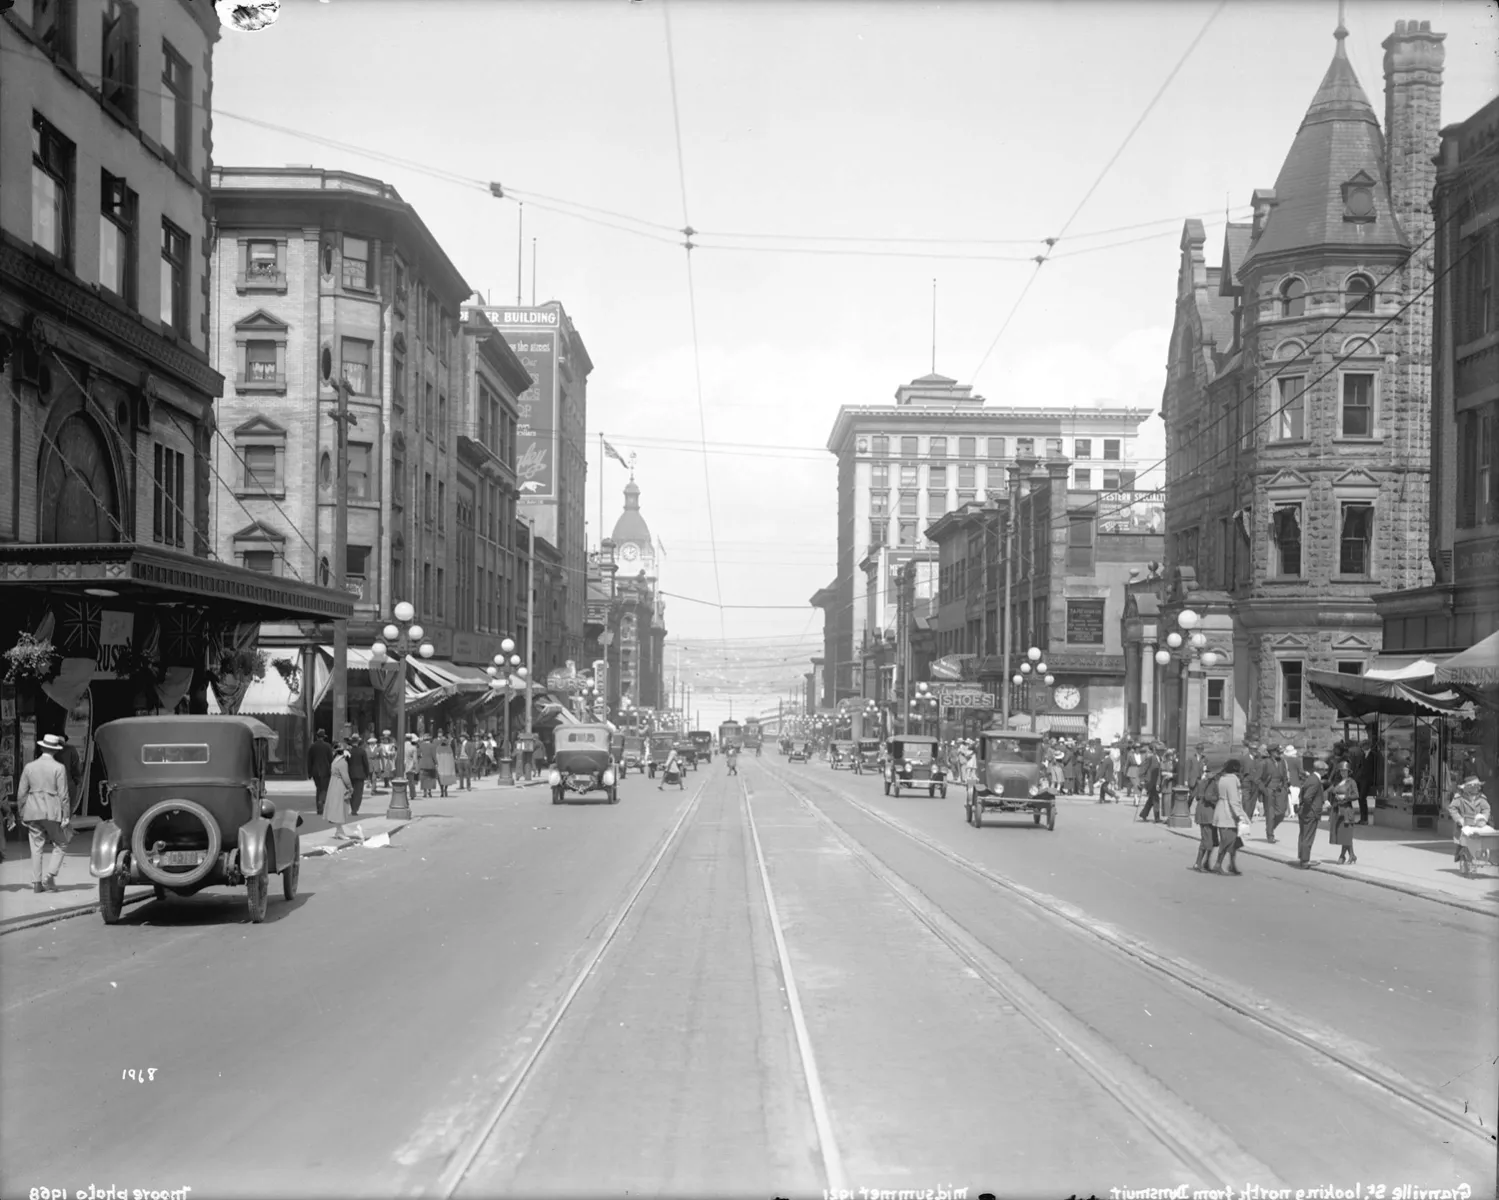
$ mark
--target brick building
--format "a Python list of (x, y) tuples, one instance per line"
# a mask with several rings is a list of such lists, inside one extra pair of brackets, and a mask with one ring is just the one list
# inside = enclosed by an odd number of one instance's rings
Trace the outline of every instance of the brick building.
[[(1202, 225), (1188, 220), (1183, 232), (1175, 316), (1162, 409), (1168, 432), (1166, 547), (1158, 630), (1163, 638), (1187, 605), (1207, 620), (1218, 664), (1183, 685), (1176, 671), (1162, 679), (1163, 729), (1206, 740), (1265, 739), (1326, 748), (1340, 730), (1335, 714), (1307, 692), (1306, 671), (1313, 668), (1360, 673), (1376, 662), (1382, 639), (1373, 594), (1427, 584), (1430, 357), (1431, 216), (1427, 208), (1434, 182), (1444, 38), (1425, 23), (1400, 22), (1385, 43), (1385, 125), (1384, 132), (1344, 52), (1345, 28), (1336, 29), (1334, 57), (1293, 140), (1274, 188), (1254, 191), (1252, 222), (1228, 226), (1217, 266), (1208, 266)], [(1210, 690), (1227, 723), (1211, 732), (1199, 727)]]
[[(178, 709), (206, 712), (211, 695), (231, 711), (266, 664), (255, 645), (261, 621), (347, 619), (353, 602), (319, 585), (311, 572), (274, 579), (238, 565), (213, 538), (211, 491), (229, 441), (216, 405), (226, 382), (210, 352), (217, 300), (211, 286), (212, 51), (221, 27), (208, 0), (168, 0), (138, 5), (111, 0), (42, 4), (26, 0), (0, 15), (0, 355), (0, 391), (6, 398), (0, 445), (9, 480), (0, 490), (0, 645), (10, 649), (25, 633), (53, 650), (53, 669), (1, 686), (7, 718), (0, 728), (0, 793), (40, 733), (63, 731), (89, 756), (94, 726), (117, 717)], [(100, 775), (87, 760), (83, 803), (90, 818), (101, 808)]]
[[(897, 595), (891, 584), (906, 562), (933, 557), (923, 531), (940, 516), (960, 506), (1004, 491), (1006, 467), (1020, 456), (1071, 457), (1068, 482), (1079, 490), (1113, 490), (1136, 488), (1138, 431), (1148, 412), (1104, 403), (1068, 408), (987, 405), (970, 387), (933, 373), (897, 388), (894, 405), (843, 406), (837, 415), (826, 446), (838, 459), (837, 577), (810, 600), (825, 613), (821, 706), (832, 709), (843, 699), (875, 696), (889, 640), (884, 635), (896, 625)], [(993, 638), (984, 653), (997, 653)]]

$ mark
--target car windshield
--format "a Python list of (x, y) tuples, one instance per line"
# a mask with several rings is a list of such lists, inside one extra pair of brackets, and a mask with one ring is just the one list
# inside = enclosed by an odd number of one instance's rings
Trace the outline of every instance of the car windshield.
[(558, 740), (560, 744), (575, 748), (602, 747), (606, 744), (606, 735), (598, 731), (580, 730), (570, 730), (559, 735)]
[(988, 760), (992, 762), (1034, 764), (1038, 762), (1039, 742), (1013, 738), (999, 737), (986, 740)]
[(923, 760), (931, 758), (934, 747), (928, 743), (903, 743), (902, 756), (909, 760)]

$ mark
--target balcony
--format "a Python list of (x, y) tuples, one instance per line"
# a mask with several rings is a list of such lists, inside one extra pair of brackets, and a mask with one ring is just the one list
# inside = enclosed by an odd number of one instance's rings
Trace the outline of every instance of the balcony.
[(345, 578), (347, 591), (354, 597), (356, 604), (370, 604), (375, 603), (374, 584), (367, 576), (358, 574), (346, 574)]
[(284, 293), (288, 290), (285, 272), (280, 270), (276, 262), (269, 260), (248, 262), (245, 272), (236, 278), (236, 288), (239, 293), (260, 292)]
[(287, 390), (286, 374), (278, 372), (277, 363), (266, 361), (249, 361), (245, 372), (237, 373), (235, 377), (235, 387), (238, 394), (253, 393), (285, 394)]

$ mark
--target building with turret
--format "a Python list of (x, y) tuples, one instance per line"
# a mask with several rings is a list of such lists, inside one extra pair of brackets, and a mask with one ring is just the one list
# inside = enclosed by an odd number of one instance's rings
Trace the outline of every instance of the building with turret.
[(611, 714), (619, 715), (631, 709), (660, 709), (667, 704), (663, 665), (665, 636), (664, 603), (657, 591), (658, 558), (656, 544), (639, 506), (640, 489), (632, 474), (624, 489), (624, 506), (609, 537), (603, 539), (599, 552), (590, 556), (585, 642), (589, 662), (605, 662), (605, 693)]
[[(1425, 22), (1399, 22), (1384, 44), (1384, 128), (1345, 55), (1346, 29), (1338, 25), (1332, 59), (1289, 148), (1274, 188), (1253, 191), (1251, 222), (1230, 225), (1210, 266), (1203, 224), (1188, 220), (1181, 237), (1176, 309), (1162, 407), (1168, 438), (1165, 566), (1156, 598), (1160, 644), (1136, 642), (1131, 674), (1140, 693), (1160, 699), (1146, 725), (1172, 743), (1266, 740), (1325, 749), (1343, 731), (1335, 713), (1312, 696), (1305, 682), (1310, 668), (1356, 674), (1380, 665), (1381, 631), (1374, 593), (1422, 587), (1432, 579), (1426, 555), (1430, 459), (1431, 199), (1435, 179), (1444, 37)], [(1201, 616), (1211, 663), (1163, 643), (1185, 607)], [(1154, 661), (1162, 648), (1173, 653), (1167, 664)]]

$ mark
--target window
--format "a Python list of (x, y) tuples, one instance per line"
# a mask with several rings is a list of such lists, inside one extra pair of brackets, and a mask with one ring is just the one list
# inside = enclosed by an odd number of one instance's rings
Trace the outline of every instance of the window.
[(904, 517), (915, 517), (918, 511), (917, 504), (917, 493), (913, 491), (902, 491), (899, 498), (899, 514)]
[(872, 516), (886, 516), (889, 512), (889, 495), (887, 491), (875, 491), (870, 494), (870, 511)]
[(1302, 697), (1303, 663), (1295, 660), (1281, 660), (1280, 665), (1280, 721), (1288, 723), (1299, 723), (1302, 719)]
[(32, 172), (32, 235), (34, 244), (53, 255), (65, 266), (72, 267), (72, 206), (75, 153), (74, 146), (39, 114), (34, 113), (32, 132), (33, 167)]
[(1301, 576), (1301, 504), (1279, 504), (1273, 509), (1271, 529), (1275, 553), (1274, 572), (1277, 577), (1294, 578)]
[(1005, 459), (1006, 439), (1003, 437), (989, 437), (987, 440), (987, 454), (990, 459)]
[(432, 581), (432, 567), (430, 563), (424, 563), (422, 569), (422, 608), (431, 612), (433, 608)]
[(913, 488), (917, 486), (918, 480), (918, 469), (915, 463), (902, 463), (900, 467), (900, 486), (904, 488)]
[(244, 568), (261, 573), (275, 574), (275, 552), (270, 550), (246, 550), (241, 553), (241, 562)]
[(446, 310), (442, 310), (439, 318), (438, 347), (439, 361), (443, 364), (448, 363), (448, 346), (450, 334), (450, 318)]
[(1225, 719), (1225, 700), (1226, 680), (1222, 678), (1209, 678), (1205, 680), (1206, 686), (1206, 718), (1217, 720)]
[(391, 385), (392, 389), (392, 403), (395, 413), (397, 426), (403, 422), (406, 402), (405, 384), (404, 359), (399, 356), (393, 356)]
[(349, 442), (348, 447), (349, 461), (347, 483), (347, 494), (350, 499), (366, 500), (371, 498), (373, 494), (371, 483), (372, 446), (368, 444)]
[(914, 436), (903, 436), (900, 440), (900, 452), (902, 457), (908, 459), (918, 457), (918, 438)]
[(1272, 428), (1275, 432), (1275, 440), (1305, 440), (1305, 376), (1276, 377), (1278, 404)]
[(132, 121), (137, 120), (136, 97), (136, 62), (137, 44), (135, 7), (126, 0), (106, 0), (103, 16), (101, 91), (104, 102)]
[(888, 456), (889, 452), (889, 438), (885, 435), (874, 435), (871, 440), (872, 454), (876, 457), (881, 457)]
[(930, 520), (934, 520), (948, 511), (948, 493), (944, 491), (929, 491), (928, 496), (927, 515)]
[(1057, 436), (1057, 438), (1046, 438), (1046, 453), (1049, 458), (1058, 458), (1062, 456), (1063, 452), (1063, 440)]
[(246, 261), (245, 274), (247, 283), (279, 283), (281, 279), (277, 242), (272, 241), (249, 241), (246, 247)]
[(439, 531), (444, 531), (446, 527), (446, 484), (439, 480), (436, 493), (437, 501), (436, 526)]
[(430, 473), (424, 472), (423, 477), (423, 493), (422, 498), (424, 523), (428, 525), (432, 524), (433, 516), (433, 498), (432, 477)]
[(138, 207), (136, 194), (128, 188), (123, 180), (101, 170), (101, 195), (99, 284), (132, 306), (136, 304), (135, 269), (136, 262), (135, 239), (136, 216)]
[(162, 227), (160, 295), (160, 315), (162, 326), (186, 337), (188, 330), (188, 305), (187, 270), (189, 247), (188, 235), (169, 221), (163, 220)]
[(946, 458), (947, 454), (947, 438), (935, 436), (929, 439), (928, 456), (934, 459)]
[(885, 488), (889, 486), (889, 464), (882, 462), (878, 462), (871, 465), (871, 487), (876, 488)]
[(179, 547), (184, 544), (186, 490), (185, 485), (185, 459), (183, 454), (159, 443), (154, 443), (153, 514), (153, 537), (156, 542)]
[(1299, 317), (1305, 315), (1306, 301), (1306, 287), (1302, 280), (1293, 277), (1282, 284), (1280, 290), (1280, 317)]
[(1016, 453), (1017, 457), (1035, 457), (1034, 438), (1016, 438)]
[(74, 61), (74, 16), (75, 0), (33, 0), (32, 32), (49, 51), (68, 62)]
[(426, 383), (425, 388), (425, 397), (421, 417), (421, 422), (428, 440), (432, 440), (435, 413), (434, 396), (434, 389), (432, 383)]
[(272, 493), (280, 490), (278, 479), (278, 451), (274, 445), (246, 445), (239, 451), (243, 466), (241, 490)]
[(361, 395), (372, 395), (372, 342), (345, 337), (341, 341), (341, 378), (348, 383), (352, 392)]
[(246, 342), (245, 379), (252, 382), (274, 382), (277, 377), (277, 342), (258, 340)]
[(438, 305), (435, 295), (429, 291), (426, 296), (426, 309), (424, 334), (426, 343), (431, 346), (438, 335)]
[(1122, 457), (1122, 439), (1103, 439), (1103, 457), (1105, 461), (1120, 461)]
[(946, 489), (947, 485), (948, 474), (946, 465), (932, 464), (928, 470), (928, 485), (931, 490)]
[(976, 466), (972, 463), (962, 463), (958, 469), (958, 488), (965, 490), (972, 490), (976, 488)]
[(899, 526), (899, 545), (903, 547), (910, 547), (916, 545), (916, 531), (917, 527), (915, 521), (900, 521)]
[(439, 566), (436, 570), (437, 614), (439, 618), (445, 617), (445, 600), (446, 596), (445, 579), (445, 570)]
[(1092, 456), (1092, 439), (1079, 438), (1075, 440), (1075, 459), (1090, 459)]
[(168, 43), (163, 42), (164, 65), (162, 79), (161, 110), (161, 141), (164, 148), (175, 157), (179, 165), (185, 169), (191, 169), (192, 72), (186, 61)]
[(1457, 267), (1458, 275), (1456, 291), (1461, 300), (1458, 338), (1459, 342), (1475, 341), (1496, 329), (1496, 307), (1493, 301), (1493, 284), (1499, 250), (1499, 226), (1490, 225), (1462, 241)]
[(976, 495), (975, 491), (958, 490), (956, 498), (957, 504), (960, 506), (972, 502), (976, 499)]
[(1350, 373), (1342, 375), (1341, 436), (1346, 437), (1373, 437), (1373, 424), (1375, 377), (1372, 373)]
[(1360, 676), (1364, 673), (1365, 664), (1363, 660), (1340, 660), (1336, 662), (1336, 673), (1347, 675)]
[(1092, 471), (1089, 469), (1075, 469), (1073, 482), (1074, 488), (1085, 490), (1091, 490), (1092, 486)]
[(1344, 307), (1346, 312), (1357, 312), (1372, 313), (1374, 309), (1375, 293), (1373, 281), (1367, 276), (1360, 274), (1355, 274), (1348, 279), (1346, 286)]
[(1094, 523), (1092, 515), (1069, 515), (1069, 537), (1066, 563), (1069, 569), (1090, 570), (1093, 565)]
[(1365, 502), (1344, 502), (1341, 506), (1341, 527), (1339, 547), (1339, 573), (1343, 575), (1367, 576), (1370, 572), (1374, 506)]
[(353, 237), (345, 235), (342, 240), (342, 282), (344, 287), (368, 291), (370, 272), (370, 242), (366, 239)]
[(1116, 491), (1121, 489), (1122, 480), (1120, 471), (1116, 469), (1103, 469), (1102, 474), (1102, 488), (1106, 491)]
[(404, 460), (399, 454), (393, 454), (391, 469), (390, 484), (392, 504), (397, 508), (404, 508), (405, 499), (404, 472)]
[(887, 543), (888, 527), (888, 521), (881, 519), (872, 519), (870, 523), (870, 532), (869, 543), (871, 547), (883, 546)]
[(1476, 488), (1475, 507), (1484, 514), (1481, 519), (1488, 521), (1499, 515), (1499, 497), (1496, 493), (1493, 467), (1495, 420), (1490, 407), (1478, 414), (1476, 448)]
[(438, 412), (437, 421), (439, 448), (446, 452), (447, 436), (447, 408), (445, 396), (438, 395)]

